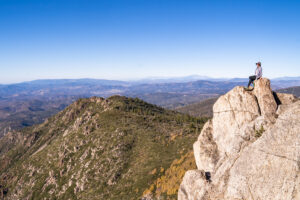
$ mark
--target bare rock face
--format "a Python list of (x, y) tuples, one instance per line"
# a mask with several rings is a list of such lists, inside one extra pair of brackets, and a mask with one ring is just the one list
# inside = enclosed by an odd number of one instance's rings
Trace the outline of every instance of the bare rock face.
[(299, 174), (300, 150), (300, 102), (296, 103), (291, 105), (290, 108), (280, 115), (273, 127), (268, 130), (255, 142), (250, 145), (241, 153), (233, 166), (230, 170), (229, 180), (225, 195), (226, 199), (246, 199), (251, 199), (268, 199), (272, 200), (289, 199), (300, 199), (300, 178)]
[(211, 119), (203, 128), (202, 134), (200, 134), (198, 140), (194, 143), (193, 147), (195, 158), (196, 164), (198, 169), (201, 169), (205, 171), (213, 171), (216, 164), (218, 160), (218, 152), (217, 145), (213, 139), (212, 132), (212, 124)]
[(213, 108), (214, 115), (212, 120), (208, 121), (194, 145), (194, 154), (198, 170), (191, 170), (186, 173), (179, 190), (178, 195), (178, 200), (204, 200), (208, 199), (213, 200), (225, 199), (229, 200), (244, 199), (265, 199), (279, 200), (300, 199), (300, 101), (290, 95), (286, 94), (273, 95), (270, 86), (270, 81), (264, 78), (256, 81), (254, 92), (245, 91), (242, 87), (237, 87), (219, 98)]
[(248, 124), (260, 115), (260, 111), (257, 102), (256, 97), (252, 93), (245, 91), (243, 87), (238, 86), (226, 94), (220, 97), (214, 105), (213, 108), (213, 137), (217, 144), (221, 155), (227, 154), (236, 153), (240, 151), (241, 145), (244, 141), (243, 137), (246, 137), (239, 131), (244, 125)]

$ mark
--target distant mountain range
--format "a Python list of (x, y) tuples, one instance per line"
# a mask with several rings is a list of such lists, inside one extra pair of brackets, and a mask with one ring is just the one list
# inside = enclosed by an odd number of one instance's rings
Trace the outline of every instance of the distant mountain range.
[(294, 86), (296, 87), (292, 87), (281, 89), (279, 89), (278, 92), (287, 93), (292, 94), (298, 97), (300, 97), (300, 86)]
[[(137, 84), (146, 83), (163, 83), (182, 82), (188, 82), (201, 80), (214, 81), (222, 81), (237, 82), (246, 81), (249, 79), (247, 78), (236, 78), (238, 77), (232, 78), (215, 78), (207, 76), (193, 75), (189, 75), (191, 76), (175, 77), (152, 77), (131, 81), (129, 82), (139, 83)], [(300, 76), (296, 77), (282, 77), (271, 79), (273, 81), (277, 81), (275, 82), (282, 81), (298, 81), (300, 80)]]
[[(114, 95), (121, 95), (129, 97), (137, 97), (149, 102), (167, 108), (172, 109), (201, 101), (208, 98), (213, 98), (225, 93), (237, 85), (246, 85), (248, 80), (243, 78), (223, 79), (216, 79), (208, 77), (194, 75), (192, 76), (173, 78), (155, 78), (133, 81), (103, 80), (105, 79), (68, 79), (46, 80), (38, 80), (14, 84), (0, 85), (0, 137), (12, 129), (17, 129), (35, 124), (40, 123), (45, 119), (63, 109), (78, 98), (95, 96), (108, 97)], [(300, 77), (285, 77), (272, 80), (273, 89), (285, 88), (300, 85)]]
[[(161, 83), (188, 82), (196, 81), (200, 80), (213, 81), (223, 81), (236, 82), (247, 81), (248, 79), (247, 77), (243, 78), (234, 77), (232, 78), (218, 78), (206, 76), (196, 75), (188, 75), (190, 76), (174, 77), (151, 77), (139, 79), (124, 80), (122, 81), (118, 80), (98, 79), (82, 78), (84, 79), (43, 79), (24, 82), (12, 84), (0, 84), (0, 86), (10, 85), (25, 84), (25, 83), (32, 84), (40, 84), (45, 85), (54, 83), (58, 84), (91, 83), (95, 83), (105, 85), (132, 85)], [(300, 80), (300, 76), (296, 76), (294, 77), (278, 77), (270, 80), (276, 82), (281, 81), (298, 81)]]
[(281, 81), (296, 80), (300, 80), (300, 76), (296, 77), (282, 77), (271, 79), (273, 81)]

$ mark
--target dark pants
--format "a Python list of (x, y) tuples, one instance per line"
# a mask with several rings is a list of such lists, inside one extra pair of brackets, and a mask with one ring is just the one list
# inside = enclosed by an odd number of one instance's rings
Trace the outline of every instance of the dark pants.
[(249, 79), (248, 88), (251, 84), (251, 83), (255, 82), (253, 81), (256, 80), (256, 76), (254, 75), (252, 76), (250, 76)]

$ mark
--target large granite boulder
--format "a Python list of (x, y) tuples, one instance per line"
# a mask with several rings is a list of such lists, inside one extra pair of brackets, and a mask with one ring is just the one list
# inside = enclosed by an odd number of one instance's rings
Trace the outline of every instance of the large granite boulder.
[(218, 146), (221, 155), (235, 153), (239, 152), (242, 144), (244, 141), (244, 136), (240, 129), (251, 122), (260, 115), (260, 110), (256, 98), (252, 93), (247, 91), (241, 86), (236, 87), (226, 94), (220, 97), (214, 105), (213, 108), (213, 117), (212, 121), (213, 125), (213, 137)]
[(230, 200), (237, 199), (300, 199), (300, 105), (300, 101), (287, 94), (280, 94), (273, 93), (270, 87), (270, 80), (263, 78), (256, 82), (254, 91), (246, 91), (241, 87), (236, 87), (226, 94), (220, 97), (213, 107), (214, 114), (213, 119), (207, 122), (193, 147), (198, 170), (191, 170), (186, 173), (179, 189), (178, 196), (178, 200), (201, 200), (208, 199), (213, 200), (226, 199)]

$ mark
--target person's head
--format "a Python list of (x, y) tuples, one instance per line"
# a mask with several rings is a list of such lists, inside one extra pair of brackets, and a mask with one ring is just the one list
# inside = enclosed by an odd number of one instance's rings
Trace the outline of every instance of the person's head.
[(257, 67), (261, 67), (261, 62), (257, 62), (256, 65)]

